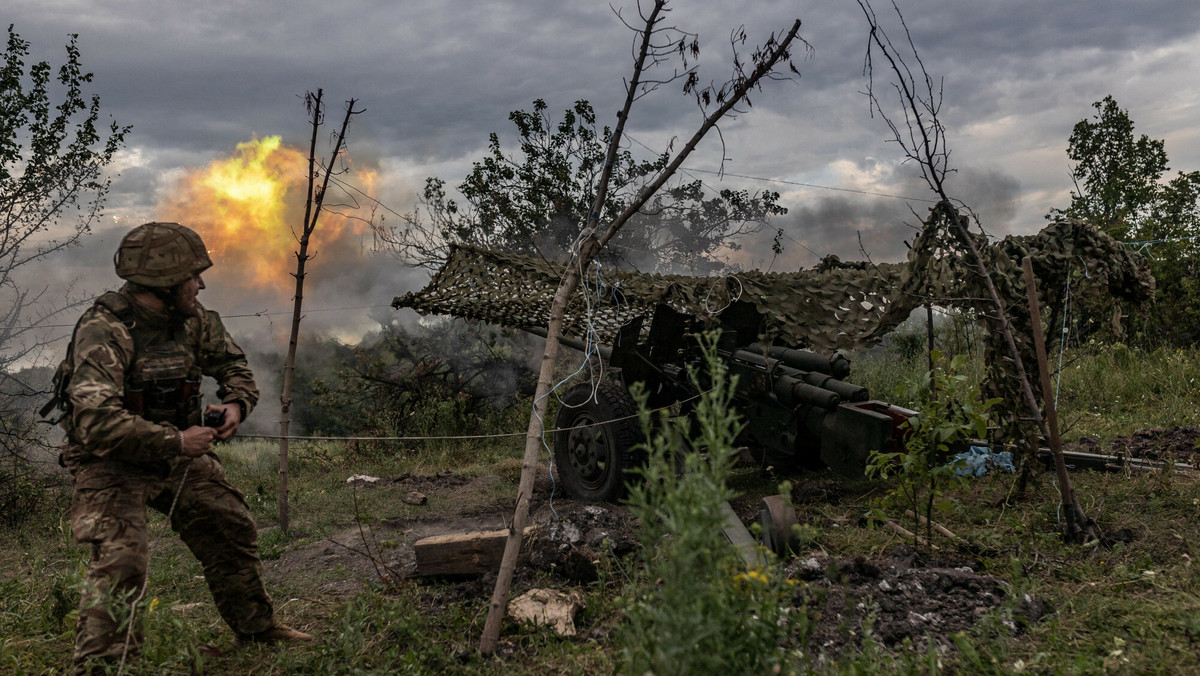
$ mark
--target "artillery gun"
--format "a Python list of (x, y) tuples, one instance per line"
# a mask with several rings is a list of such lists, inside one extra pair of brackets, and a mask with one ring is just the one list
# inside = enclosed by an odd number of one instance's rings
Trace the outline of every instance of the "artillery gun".
[[(898, 442), (898, 427), (912, 412), (869, 399), (866, 390), (844, 382), (849, 364), (843, 357), (823, 357), (840, 349), (873, 346), (930, 296), (944, 299), (950, 305), (984, 314), (977, 294), (963, 294), (957, 257), (944, 254), (955, 237), (947, 227), (946, 208), (934, 207), (920, 235), (914, 240), (906, 263), (843, 263), (830, 255), (814, 268), (785, 273), (746, 271), (725, 277), (695, 277), (588, 268), (585, 292), (577, 292), (565, 309), (561, 341), (584, 350), (586, 335), (612, 367), (613, 380), (573, 388), (564, 395), (555, 426), (555, 453), (560, 475), (572, 496), (609, 500), (622, 492), (624, 472), (637, 460), (634, 450), (641, 435), (628, 387), (641, 382), (654, 408), (685, 402), (696, 394), (687, 376), (687, 367), (704, 365), (693, 333), (714, 327), (720, 331), (718, 354), (738, 379), (736, 399), (746, 423), (740, 442), (766, 460), (811, 466), (826, 465), (846, 475), (860, 475), (871, 450), (891, 450)], [(544, 335), (553, 294), (564, 273), (562, 265), (544, 259), (464, 245), (453, 245), (446, 261), (424, 290), (394, 298), (393, 307), (491, 322)], [(1146, 261), (1094, 227), (1074, 220), (1050, 224), (1035, 235), (1008, 237), (982, 249), (1002, 293), (1012, 304), (1025, 297), (1023, 277), (1014, 262), (1029, 254), (1037, 276), (1048, 289), (1062, 288), (1081, 262), (1094, 284), (1105, 284), (1112, 295), (1140, 304), (1152, 298), (1153, 284)]]
[[(866, 388), (845, 382), (850, 370), (850, 360), (839, 354), (829, 357), (810, 351), (758, 342), (762, 318), (752, 305), (737, 300), (719, 315), (717, 354), (737, 381), (733, 398), (746, 423), (737, 442), (761, 462), (814, 468), (827, 467), (849, 477), (862, 477), (870, 452), (896, 449), (901, 440), (900, 425), (914, 412), (871, 399)], [(688, 373), (696, 369), (702, 386), (708, 378), (704, 360), (694, 335), (708, 324), (664, 305), (657, 306), (644, 339), (640, 316), (622, 327), (613, 345), (599, 348), (610, 369), (608, 382), (578, 384), (565, 393), (555, 419), (554, 454), (558, 475), (568, 495), (585, 500), (615, 500), (623, 495), (626, 470), (640, 462), (635, 446), (643, 439), (630, 387), (637, 382), (647, 394), (651, 409), (679, 404), (683, 415), (688, 413), (688, 404), (698, 393)], [(563, 343), (581, 350), (588, 346), (570, 338), (563, 338)]]
[[(616, 270), (590, 270), (586, 297), (582, 291), (567, 305), (560, 341), (581, 350), (597, 349), (607, 366), (605, 380), (576, 386), (564, 392), (554, 425), (554, 454), (559, 477), (570, 496), (588, 500), (614, 500), (624, 493), (626, 471), (637, 464), (642, 433), (629, 387), (640, 382), (652, 409), (677, 405), (684, 416), (697, 392), (688, 374), (689, 366), (697, 370), (703, 385), (705, 363), (695, 333), (718, 330), (717, 354), (738, 380), (734, 399), (746, 423), (738, 443), (763, 462), (830, 468), (849, 476), (862, 476), (870, 451), (895, 449), (899, 425), (912, 413), (869, 398), (866, 389), (845, 382), (850, 364), (836, 349), (871, 344), (876, 333), (888, 330), (909, 313), (888, 298), (900, 280), (900, 266), (874, 266), (870, 271), (833, 261), (819, 270), (784, 273), (743, 272), (726, 278), (658, 275)], [(393, 307), (485, 321), (545, 336), (550, 301), (563, 267), (547, 260), (470, 246), (456, 246), (425, 289), (394, 299)]]

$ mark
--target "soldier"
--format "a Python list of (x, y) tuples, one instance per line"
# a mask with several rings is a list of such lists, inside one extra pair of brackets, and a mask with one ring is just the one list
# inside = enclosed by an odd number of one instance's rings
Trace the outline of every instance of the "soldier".
[[(226, 480), (225, 473), (210, 444), (232, 437), (259, 397), (244, 353), (228, 334), (217, 313), (200, 306), (196, 296), (205, 286), (199, 274), (213, 265), (197, 232), (176, 223), (146, 223), (125, 235), (114, 258), (117, 275), (127, 281), (119, 291), (102, 294), (77, 323), (67, 356), (56, 377), (56, 402), (66, 412), (61, 422), (68, 437), (60, 460), (73, 474), (74, 488), (70, 517), (75, 541), (91, 545), (91, 561), (77, 623), (74, 662), (77, 671), (120, 659), (137, 649), (141, 636), (127, 629), (132, 603), (143, 596), (148, 564), (147, 505), (169, 516), (171, 526), (202, 564), (204, 575), (220, 615), (233, 630), (238, 642), (313, 641), (312, 636), (277, 623), (262, 577), (255, 526), (242, 494)], [(200, 376), (215, 378), (221, 404), (200, 408)]]

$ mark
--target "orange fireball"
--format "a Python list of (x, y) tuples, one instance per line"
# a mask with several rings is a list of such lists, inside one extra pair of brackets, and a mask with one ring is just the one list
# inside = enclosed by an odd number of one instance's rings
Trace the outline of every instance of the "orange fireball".
[[(299, 247), (298, 239), (302, 228), (307, 186), (307, 157), (302, 151), (283, 145), (280, 136), (269, 136), (238, 144), (231, 157), (214, 160), (203, 168), (188, 170), (172, 192), (158, 207), (157, 219), (184, 223), (196, 229), (202, 236), (223, 276), (236, 279), (235, 283), (243, 288), (276, 287), (282, 300), (294, 294), (295, 253)], [(329, 245), (338, 250), (341, 238), (361, 235), (369, 227), (364, 218), (348, 218), (353, 212), (339, 209), (339, 213), (323, 211), (310, 243), (310, 253)], [(360, 171), (349, 180), (366, 193), (374, 192), (375, 172)]]

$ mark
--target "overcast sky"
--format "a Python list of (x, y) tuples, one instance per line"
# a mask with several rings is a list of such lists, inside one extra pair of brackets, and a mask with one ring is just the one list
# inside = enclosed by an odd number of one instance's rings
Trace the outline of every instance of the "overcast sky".
[[(150, 219), (181, 173), (230, 154), (240, 141), (281, 134), (286, 144), (306, 148), (308, 132), (301, 95), (322, 86), (335, 116), (341, 101), (354, 96), (366, 112), (353, 120), (351, 146), (357, 158), (380, 167), (379, 199), (393, 211), (408, 211), (426, 176), (439, 176), (454, 186), (484, 152), (490, 131), (512, 138), (508, 114), (542, 97), (555, 115), (579, 99), (591, 100), (602, 123), (613, 124), (630, 64), (631, 34), (606, 2), (567, 0), (354, 0), (344, 1), (5, 0), (2, 20), (33, 44), (33, 59), (61, 63), (68, 35), (74, 33), (104, 110), (133, 129), (118, 164), (106, 221), (83, 247), (54, 265), (61, 274), (78, 272), (85, 288), (112, 283), (111, 254), (126, 227)], [(1131, 0), (994, 0), (990, 2), (899, 0), (928, 72), (945, 80), (943, 114), (956, 173), (949, 191), (975, 207), (992, 235), (1035, 232), (1049, 208), (1067, 206), (1070, 184), (1065, 146), (1074, 123), (1093, 114), (1092, 103), (1111, 93), (1136, 122), (1136, 133), (1164, 139), (1172, 170), (1200, 170), (1200, 4), (1194, 0), (1137, 1)], [(925, 199), (930, 196), (871, 112), (864, 96), (863, 58), (868, 32), (854, 0), (816, 2), (675, 0), (669, 22), (700, 36), (702, 81), (726, 79), (730, 30), (744, 24), (752, 45), (799, 19), (813, 55), (796, 59), (800, 80), (768, 83), (748, 113), (721, 125), (729, 159), (719, 180), (715, 137), (686, 166), (713, 188), (779, 189), (789, 213), (774, 224), (787, 230), (786, 253), (772, 269), (807, 267), (827, 252), (858, 260), (860, 238), (874, 260), (899, 260), (921, 202), (797, 185), (806, 184)], [(311, 308), (384, 304), (422, 280), (387, 261), (363, 260), (357, 267), (322, 271), (319, 257), (312, 271)], [(694, 105), (672, 86), (639, 103), (628, 124), (635, 154), (691, 134), (699, 118)], [(223, 312), (285, 309), (252, 294), (219, 299), (201, 296)], [(366, 310), (311, 316), (311, 326), (343, 327), (369, 320)], [(768, 260), (772, 230), (747, 244), (739, 263), (756, 267)], [(877, 11), (890, 22), (892, 9), (880, 1)], [(622, 10), (635, 18), (632, 0)]]

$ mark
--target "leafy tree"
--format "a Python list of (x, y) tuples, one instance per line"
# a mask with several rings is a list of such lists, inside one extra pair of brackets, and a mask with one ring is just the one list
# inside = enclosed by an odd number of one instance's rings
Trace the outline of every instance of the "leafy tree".
[[(597, 126), (593, 107), (586, 101), (577, 101), (556, 124), (548, 117), (546, 101), (537, 99), (531, 111), (516, 110), (509, 115), (518, 132), (517, 152), (506, 153), (496, 132), (490, 135), (487, 154), (457, 188), (465, 203), (449, 197), (443, 179), (428, 178), (418, 210), (405, 218), (399, 228), (381, 228), (383, 239), (403, 257), (426, 267), (436, 267), (444, 258), (448, 243), (465, 243), (555, 258), (563, 257), (577, 239), (593, 205), (613, 130)], [(775, 192), (752, 193), (725, 189), (710, 196), (701, 181), (684, 182), (658, 194), (614, 240), (606, 257), (611, 261), (640, 267), (670, 261), (701, 271), (714, 268), (713, 254), (722, 246), (738, 248), (732, 238), (757, 230), (772, 216), (786, 213)], [(612, 183), (616, 188), (607, 194), (598, 221), (608, 222), (622, 212), (641, 185), (664, 169), (669, 156), (665, 153), (647, 161), (637, 161), (627, 149), (615, 155)]]
[(312, 346), (324, 367), (297, 374), (299, 383), (310, 382), (312, 399), (297, 416), (297, 421), (308, 430), (325, 434), (390, 435), (459, 435), (463, 429), (492, 430), (499, 415), (532, 392), (532, 340), (517, 332), (476, 322), (445, 320), (408, 328), (395, 321), (381, 326), (381, 331), (352, 348), (327, 339)]
[[(1131, 320), (1136, 339), (1147, 344), (1190, 345), (1200, 338), (1200, 286), (1197, 259), (1200, 249), (1200, 203), (1200, 171), (1180, 172), (1165, 184), (1162, 179), (1169, 166), (1164, 140), (1134, 135), (1134, 122), (1110, 95), (1092, 105), (1098, 111), (1093, 121), (1085, 119), (1076, 124), (1068, 141), (1068, 155), (1075, 165), (1071, 173), (1076, 185), (1068, 209), (1052, 209), (1047, 218), (1072, 217), (1096, 224), (1120, 240), (1140, 240), (1157, 282), (1157, 301), (1149, 316)], [(1084, 324), (1076, 334), (1077, 338), (1088, 334), (1091, 329), (1106, 325), (1109, 301), (1081, 298), (1079, 305)]]
[(1187, 173), (1180, 172), (1160, 190), (1159, 196), (1140, 232), (1140, 239), (1150, 242), (1142, 252), (1149, 258), (1157, 286), (1155, 307), (1150, 317), (1143, 321), (1146, 338), (1152, 341), (1179, 346), (1194, 345), (1200, 338), (1200, 170)]
[(1097, 112), (1094, 121), (1084, 119), (1076, 124), (1068, 141), (1068, 155), (1073, 164), (1072, 177), (1077, 189), (1071, 193), (1071, 205), (1065, 210), (1054, 209), (1050, 215), (1077, 218), (1097, 225), (1118, 239), (1124, 240), (1131, 235), (1137, 236), (1143, 220), (1147, 218), (1159, 198), (1161, 178), (1168, 165), (1164, 142), (1143, 135), (1134, 139), (1134, 123), (1126, 110), (1122, 109), (1110, 94), (1093, 105)]
[[(78, 243), (99, 216), (111, 180), (104, 175), (130, 128), (111, 122), (105, 130), (99, 125), (100, 105), (98, 96), (85, 97), (84, 88), (94, 77), (83, 71), (74, 34), (66, 46), (66, 61), (55, 71), (46, 60), (26, 67), (30, 43), (19, 37), (11, 23), (0, 69), (0, 283), (0, 383), (7, 392), (24, 392), (30, 388), (13, 382), (12, 366), (19, 360), (34, 357), (45, 344), (38, 329), (41, 324), (72, 306), (69, 302), (55, 306), (42, 303), (45, 289), (29, 288), (17, 279), (20, 269), (43, 260), (58, 251)], [(6, 422), (0, 430), (0, 447), (16, 455), (35, 438), (30, 423), (18, 424), (29, 402), (0, 399), (0, 417)]]
[[(877, 501), (879, 520), (887, 520), (883, 510), (893, 509), (910, 511), (914, 537), (924, 528), (926, 538), (932, 542), (933, 511), (948, 488), (963, 484), (965, 477), (958, 473), (965, 465), (960, 461), (947, 462), (953, 454), (963, 451), (970, 439), (986, 437), (990, 408), (1002, 402), (999, 398), (985, 399), (977, 386), (971, 385), (963, 372), (966, 366), (966, 356), (958, 355), (947, 360), (936, 349), (930, 356), (937, 365), (922, 376), (922, 380), (898, 387), (896, 395), (915, 403), (918, 413), (904, 422), (905, 448), (900, 452), (872, 452), (867, 467), (868, 476), (894, 480), (886, 494)], [(914, 541), (914, 548), (920, 550), (920, 542)]]

